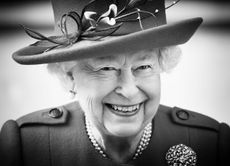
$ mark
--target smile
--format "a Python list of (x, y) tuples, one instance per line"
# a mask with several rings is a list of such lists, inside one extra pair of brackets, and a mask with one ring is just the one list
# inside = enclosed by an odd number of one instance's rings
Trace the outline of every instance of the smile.
[(116, 114), (121, 115), (132, 115), (136, 114), (139, 110), (141, 106), (142, 103), (138, 103), (140, 104), (125, 106), (112, 104), (106, 104), (106, 106), (110, 108), (110, 110)]
[(125, 106), (111, 105), (114, 110), (118, 111), (127, 112), (131, 112), (136, 110), (139, 109), (140, 105), (139, 103), (138, 105), (130, 106)]

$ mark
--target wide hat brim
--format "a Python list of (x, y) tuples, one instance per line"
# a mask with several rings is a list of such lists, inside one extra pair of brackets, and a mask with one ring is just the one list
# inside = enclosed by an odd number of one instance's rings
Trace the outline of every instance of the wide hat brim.
[(13, 59), (17, 62), (21, 64), (39, 64), (59, 62), (66, 61), (77, 60), (86, 58), (90, 58), (102, 56), (115, 56), (119, 54), (123, 54), (129, 52), (135, 52), (141, 50), (177, 45), (183, 44), (188, 41), (197, 29), (202, 22), (202, 18), (198, 17), (177, 22), (163, 25), (122, 36), (107, 37), (100, 40), (96, 41), (83, 40), (72, 45), (64, 48), (60, 48), (44, 52), (48, 48), (44, 46), (39, 46), (31, 45), (27, 47), (21, 49), (13, 53)]

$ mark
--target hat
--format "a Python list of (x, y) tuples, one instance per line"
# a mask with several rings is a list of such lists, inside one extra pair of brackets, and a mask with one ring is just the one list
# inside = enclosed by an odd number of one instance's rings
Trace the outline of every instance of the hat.
[(192, 18), (173, 23), (167, 24), (166, 19), (165, 10), (178, 2), (179, 1), (174, 1), (171, 6), (165, 7), (165, 0), (80, 0), (51, 0), (54, 12), (55, 23), (54, 34), (51, 36), (47, 37), (31, 29), (24, 27), (25, 30), (28, 35), (38, 40), (37, 42), (19, 50), (13, 53), (13, 59), (20, 64), (40, 64), (67, 61), (100, 56), (113, 56), (121, 53), (134, 52), (140, 50), (163, 47), (181, 44), (187, 42), (202, 22), (202, 18)]

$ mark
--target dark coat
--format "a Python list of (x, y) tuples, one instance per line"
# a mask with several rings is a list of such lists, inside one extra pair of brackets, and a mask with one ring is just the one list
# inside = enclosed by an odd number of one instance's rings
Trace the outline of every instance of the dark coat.
[[(0, 165), (3, 166), (117, 166), (123, 164), (115, 164), (112, 160), (102, 157), (94, 148), (87, 136), (84, 123), (84, 115), (77, 103), (72, 103), (67, 105), (55, 108), (42, 110), (26, 115), (15, 121), (10, 119), (3, 125), (0, 136)], [(226, 124), (218, 122), (206, 116), (194, 112), (181, 109), (176, 107), (172, 108), (161, 105), (156, 115), (153, 120), (153, 127), (152, 136), (148, 147), (138, 159), (132, 160), (127, 164), (122, 165), (135, 165), (144, 166), (148, 165), (161, 166), (167, 166), (165, 156), (169, 148), (175, 145), (182, 144), (190, 147), (196, 152), (197, 158), (197, 166), (224, 166), (230, 154), (230, 129)]]

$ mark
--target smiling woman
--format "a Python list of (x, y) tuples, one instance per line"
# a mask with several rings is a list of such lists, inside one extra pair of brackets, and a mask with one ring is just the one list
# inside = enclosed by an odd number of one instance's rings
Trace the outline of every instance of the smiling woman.
[[(106, 154), (100, 147), (100, 153), (115, 159), (119, 162), (123, 163), (133, 156), (139, 156), (138, 152), (134, 154), (129, 152), (131, 151), (135, 152), (146, 126), (152, 126), (152, 120), (156, 113), (160, 102), (160, 73), (170, 70), (175, 67), (179, 60), (181, 52), (178, 46), (170, 46), (172, 47), (159, 48), (139, 51), (134, 53), (129, 53), (112, 56), (98, 57), (68, 62), (51, 63), (47, 65), (50, 72), (55, 74), (60, 78), (64, 85), (69, 85), (68, 90), (74, 88), (70, 91), (77, 95), (79, 103), (85, 114), (87, 121), (89, 133), (94, 138), (93, 141), (97, 140), (97, 144), (103, 146), (103, 149), (107, 149)], [(129, 140), (121, 139), (116, 139), (116, 141), (107, 141), (114, 137), (123, 138), (127, 137)], [(120, 147), (123, 151), (117, 154), (112, 149)]]
[(160, 105), (161, 89), (161, 73), (172, 70), (178, 63), (181, 55), (180, 49), (177, 45), (187, 42), (202, 22), (202, 18), (193, 18), (174, 23), (166, 24), (165, 10), (180, 1), (174, 1), (171, 6), (165, 7), (163, 0), (148, 1), (144, 0), (123, 0), (119, 1), (87, 0), (52, 0), (55, 18), (55, 35), (47, 37), (37, 32), (25, 27), (26, 33), (39, 41), (13, 53), (14, 60), (22, 64), (48, 64), (48, 70), (58, 76), (65, 86), (78, 100), (65, 105), (33, 112), (16, 120), (9, 120), (3, 125), (0, 135), (0, 163), (6, 166), (73, 166), (91, 166), (96, 165), (105, 166), (112, 165), (116, 166), (129, 165), (137, 166), (148, 165), (166, 166), (185, 165), (193, 166), (197, 165), (222, 166), (227, 162), (230, 149), (230, 127), (224, 123), (220, 123), (204, 115), (176, 107), (172, 108)]

